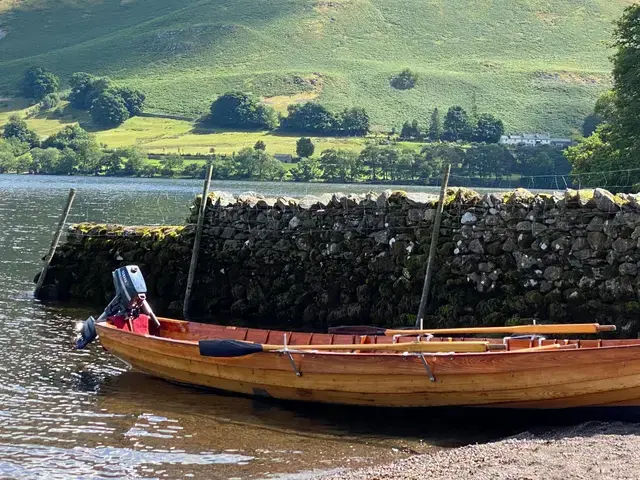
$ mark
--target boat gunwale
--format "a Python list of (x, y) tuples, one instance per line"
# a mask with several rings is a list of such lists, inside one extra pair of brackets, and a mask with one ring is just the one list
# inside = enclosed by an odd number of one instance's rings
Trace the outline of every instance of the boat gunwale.
[[(479, 352), (414, 352), (368, 351), (362, 352), (303, 349), (297, 350), (295, 345), (289, 345), (279, 351), (267, 351), (255, 353), (282, 355), (287, 350), (294, 355), (345, 356), (351, 357), (356, 356), (360, 358), (367, 357), (373, 357), (380, 358), (384, 357), (399, 358), (413, 357), (423, 355), (427, 357), (447, 357), (454, 356), (458, 358), (464, 357), (491, 356), (508, 354), (533, 355), (586, 352), (603, 351), (610, 351), (614, 349), (640, 348), (640, 339), (611, 339), (607, 341), (623, 341), (636, 340), (637, 344), (583, 346), (577, 348), (542, 350), (530, 350), (522, 349)], [(140, 333), (122, 329), (108, 322), (100, 322), (95, 327), (107, 328), (112, 331), (127, 335), (165, 342), (169, 344), (198, 347), (199, 340), (184, 340), (156, 335)], [(235, 331), (236, 327), (185, 321), (160, 317), (160, 322), (167, 321), (171, 323), (226, 327)], [(231, 338), (219, 337), (200, 338), (200, 340), (227, 339), (232, 340)], [(261, 330), (248, 327), (240, 327), (250, 330)], [(358, 350), (358, 344), (354, 343), (354, 350)], [(476, 338), (480, 341), (488, 339)], [(247, 343), (255, 343), (248, 340)], [(253, 353), (244, 357), (250, 357)], [(216, 358), (214, 357), (202, 357), (206, 358)]]

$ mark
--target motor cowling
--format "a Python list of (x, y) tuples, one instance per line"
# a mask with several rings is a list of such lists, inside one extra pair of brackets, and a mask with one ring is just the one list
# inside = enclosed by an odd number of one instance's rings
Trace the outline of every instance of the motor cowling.
[(157, 325), (160, 325), (147, 302), (146, 297), (147, 290), (146, 283), (139, 267), (134, 265), (119, 268), (113, 271), (112, 275), (115, 291), (114, 297), (97, 320), (90, 316), (79, 328), (79, 335), (76, 341), (76, 348), (82, 349), (97, 337), (95, 324), (104, 321), (110, 317), (120, 316), (137, 318), (141, 312), (148, 314)]

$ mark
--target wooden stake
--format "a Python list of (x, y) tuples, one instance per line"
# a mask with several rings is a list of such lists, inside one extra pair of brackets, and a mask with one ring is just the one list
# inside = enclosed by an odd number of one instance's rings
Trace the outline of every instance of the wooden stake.
[(444, 168), (444, 174), (438, 203), (434, 223), (425, 277), (421, 299), (417, 318), (416, 327), (422, 330), (425, 312), (429, 294), (431, 280), (439, 235), (441, 220), (444, 205), (444, 201), (448, 183), (451, 168), (451, 164), (446, 164)]
[(185, 319), (188, 319), (190, 298), (195, 277), (200, 247), (205, 212), (208, 201), (209, 188), (212, 174), (213, 166), (209, 164), (204, 184), (202, 199), (199, 212), (195, 236), (192, 254), (187, 282), (183, 307), (183, 315)]
[(71, 188), (69, 193), (65, 207), (59, 221), (56, 232), (52, 240), (49, 251), (45, 259), (45, 263), (38, 279), (34, 292), (34, 296), (38, 299), (51, 262), (56, 250), (65, 224), (75, 197), (75, 189)]

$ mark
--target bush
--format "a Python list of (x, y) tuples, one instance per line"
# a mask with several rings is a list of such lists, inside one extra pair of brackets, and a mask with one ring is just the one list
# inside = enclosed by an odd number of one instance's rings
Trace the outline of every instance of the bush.
[(393, 88), (401, 90), (406, 90), (414, 88), (417, 82), (418, 78), (417, 74), (408, 69), (403, 70), (403, 71), (391, 78), (390, 84)]
[(45, 110), (49, 110), (58, 106), (60, 102), (60, 97), (58, 93), (50, 93), (45, 96), (40, 102), (41, 108)]

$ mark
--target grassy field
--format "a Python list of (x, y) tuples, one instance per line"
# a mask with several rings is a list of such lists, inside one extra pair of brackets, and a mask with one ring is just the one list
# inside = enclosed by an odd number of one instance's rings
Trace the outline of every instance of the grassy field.
[[(216, 153), (229, 154), (254, 145), (259, 139), (265, 142), (267, 152), (274, 154), (295, 154), (298, 135), (279, 134), (275, 132), (246, 132), (203, 129), (193, 122), (153, 117), (133, 117), (117, 128), (108, 130), (95, 130), (86, 112), (66, 108), (64, 116), (57, 118), (47, 112), (31, 116), (28, 101), (21, 99), (0, 101), (0, 129), (12, 114), (18, 115), (26, 119), (28, 125), (42, 137), (48, 136), (67, 125), (79, 123), (84, 128), (95, 134), (99, 142), (113, 148), (133, 145), (137, 145), (151, 153), (168, 153), (177, 152), (187, 154), (208, 154), (213, 147)], [(367, 139), (360, 138), (311, 137), (316, 147), (317, 153), (329, 148), (343, 148), (357, 150), (362, 149)], [(409, 148), (420, 148), (421, 144), (406, 142), (402, 144)]]
[[(297, 0), (57, 0), (0, 0), (0, 63), (0, 97), (15, 96), (18, 81), (24, 69), (35, 64), (50, 68), (65, 80), (76, 70), (111, 76), (147, 92), (149, 111), (198, 116), (203, 113), (216, 95), (233, 88), (253, 92), (283, 110), (289, 102), (314, 98), (330, 107), (364, 106), (376, 125), (398, 128), (405, 119), (426, 120), (434, 106), (444, 109), (455, 103), (470, 109), (472, 96), (475, 92), (479, 109), (504, 118), (508, 132), (543, 131), (567, 136), (577, 129), (599, 93), (610, 86), (607, 42), (611, 40), (612, 22), (632, 0)], [(417, 87), (408, 91), (392, 90), (388, 78), (408, 66), (420, 75)], [(199, 140), (188, 138), (188, 148), (201, 148)], [(172, 144), (159, 143), (157, 148), (169, 148)]]

